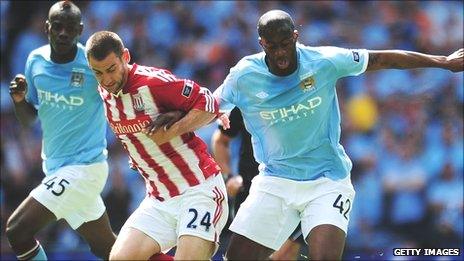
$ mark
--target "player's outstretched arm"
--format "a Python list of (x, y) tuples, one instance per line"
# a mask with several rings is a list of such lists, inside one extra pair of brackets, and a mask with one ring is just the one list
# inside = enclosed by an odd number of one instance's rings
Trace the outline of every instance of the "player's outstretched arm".
[(17, 74), (14, 79), (10, 83), (9, 88), (9, 92), (14, 104), (15, 114), (19, 121), (25, 126), (30, 126), (34, 122), (37, 117), (37, 111), (32, 105), (27, 102), (25, 98), (27, 90), (27, 84), (25, 76), (21, 74)]
[(146, 128), (144, 131), (155, 143), (159, 145), (167, 142), (173, 138), (181, 135), (185, 133), (194, 131), (207, 124), (211, 122), (217, 115), (214, 113), (196, 109), (192, 109), (182, 118), (178, 121), (173, 124), (169, 129), (160, 128), (156, 128), (156, 132), (150, 132), (150, 134)]
[(369, 50), (369, 62), (366, 71), (373, 71), (383, 69), (404, 69), (423, 68), (430, 67), (446, 69), (455, 72), (460, 72), (464, 70), (464, 50), (462, 48), (447, 56), (432, 55), (416, 52), (401, 50), (381, 50), (377, 51), (373, 50)]

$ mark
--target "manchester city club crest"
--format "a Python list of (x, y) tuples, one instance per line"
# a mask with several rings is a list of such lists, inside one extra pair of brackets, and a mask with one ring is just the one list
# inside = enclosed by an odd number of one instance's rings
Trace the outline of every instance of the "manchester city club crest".
[(302, 92), (307, 92), (313, 90), (315, 87), (315, 82), (313, 76), (310, 76), (304, 79), (300, 82), (300, 88), (304, 91)]
[(144, 105), (143, 100), (140, 94), (135, 94), (131, 96), (132, 100), (133, 108), (137, 111), (143, 111), (144, 109)]
[(70, 83), (72, 87), (82, 87), (84, 82), (84, 74), (85, 70), (81, 68), (73, 68), (72, 71), (71, 79), (71, 83)]

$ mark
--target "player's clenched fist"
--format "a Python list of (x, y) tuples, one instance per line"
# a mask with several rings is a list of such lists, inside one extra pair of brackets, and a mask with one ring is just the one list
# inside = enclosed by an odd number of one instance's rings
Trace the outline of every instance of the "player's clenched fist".
[(27, 83), (24, 75), (20, 74), (17, 74), (14, 79), (10, 82), (9, 91), (10, 94), (15, 103), (22, 102), (25, 98), (27, 87)]

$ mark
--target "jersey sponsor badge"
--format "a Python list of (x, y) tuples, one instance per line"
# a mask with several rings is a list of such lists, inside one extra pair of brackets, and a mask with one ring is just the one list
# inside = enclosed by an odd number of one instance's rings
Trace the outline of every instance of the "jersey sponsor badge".
[(143, 111), (144, 109), (144, 105), (143, 100), (140, 94), (133, 94), (135, 95), (131, 95), (131, 96), (133, 107), (136, 111)]
[(354, 61), (357, 62), (359, 62), (360, 56), (359, 58), (359, 53), (355, 51), (352, 51)]
[(188, 98), (191, 94), (193, 89), (193, 81), (189, 80), (185, 80), (184, 82), (184, 86), (182, 90), (182, 95)]
[(70, 83), (72, 87), (82, 87), (84, 82), (84, 74), (85, 70), (81, 68), (72, 68), (72, 73)]
[(134, 119), (128, 120), (113, 121), (109, 121), (109, 125), (113, 131), (116, 135), (124, 135), (137, 133), (142, 131), (144, 127), (148, 125), (151, 121), (150, 117), (147, 115), (143, 115)]

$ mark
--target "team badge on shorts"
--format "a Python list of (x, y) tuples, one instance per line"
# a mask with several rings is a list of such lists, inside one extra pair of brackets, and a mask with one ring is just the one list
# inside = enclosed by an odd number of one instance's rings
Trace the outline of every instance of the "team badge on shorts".
[(133, 107), (136, 111), (143, 111), (144, 109), (144, 105), (143, 100), (140, 94), (135, 94), (131, 96)]
[(84, 74), (85, 70), (81, 68), (72, 68), (71, 83), (70, 83), (72, 87), (82, 87), (84, 82)]
[(307, 92), (313, 90), (315, 87), (314, 83), (315, 83), (313, 76), (310, 76), (302, 80), (302, 82), (300, 84), (300, 89), (304, 91), (302, 92)]

